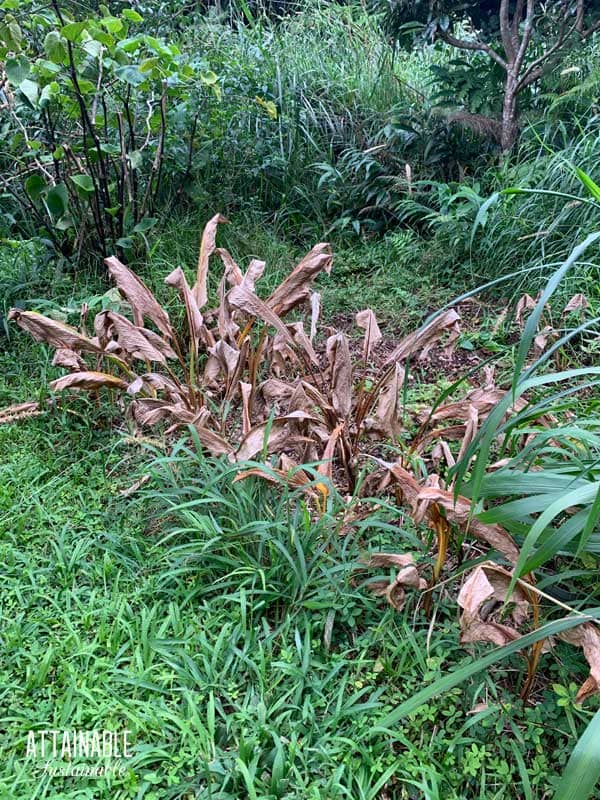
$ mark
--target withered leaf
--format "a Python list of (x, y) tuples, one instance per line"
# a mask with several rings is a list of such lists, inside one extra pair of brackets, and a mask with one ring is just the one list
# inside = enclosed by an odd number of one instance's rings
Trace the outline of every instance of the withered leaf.
[(203, 318), (195, 298), (190, 288), (185, 275), (182, 269), (178, 267), (165, 278), (165, 283), (177, 289), (184, 302), (188, 324), (188, 328), (196, 350), (203, 330)]
[(346, 419), (350, 413), (352, 401), (352, 369), (350, 353), (347, 338), (343, 333), (338, 333), (327, 338), (326, 352), (330, 370), (330, 377), (332, 401), (332, 405), (339, 417)]
[(156, 299), (144, 282), (131, 270), (114, 256), (105, 259), (105, 263), (111, 276), (122, 294), (127, 298), (132, 310), (135, 324), (139, 327), (143, 327), (144, 318), (151, 320), (164, 335), (170, 338), (173, 334), (168, 314)]
[(227, 298), (232, 306), (239, 309), (252, 316), (258, 317), (268, 324), (275, 328), (291, 345), (294, 342), (285, 325), (276, 313), (268, 305), (252, 292), (240, 285), (233, 288), (227, 294)]
[(55, 352), (52, 362), (52, 366), (59, 366), (74, 370), (78, 370), (85, 369), (85, 362), (76, 351), (68, 348), (58, 348)]
[(447, 309), (432, 320), (425, 326), (405, 337), (386, 360), (385, 367), (391, 364), (395, 361), (403, 361), (418, 351), (429, 347), (443, 336), (445, 331), (452, 329), (454, 334), (456, 333), (456, 325), (460, 319), (459, 314), (453, 309)]
[(600, 691), (600, 631), (597, 625), (587, 622), (559, 634), (559, 638), (571, 644), (582, 648), (585, 657), (590, 667), (590, 674), (579, 690), (575, 702), (581, 702), (587, 698), (596, 694)]
[(95, 320), (95, 328), (101, 340), (107, 335), (113, 334), (118, 342), (119, 347), (133, 358), (165, 364), (167, 358), (176, 358), (176, 354), (168, 343), (153, 331), (136, 326), (127, 318), (115, 312), (107, 310), (99, 313)]
[(73, 389), (96, 390), (104, 387), (123, 390), (126, 390), (128, 385), (126, 381), (116, 376), (106, 373), (91, 371), (83, 371), (69, 374), (51, 382), (49, 385), (51, 390), (55, 392), (59, 392), (68, 389)]
[(398, 483), (404, 495), (406, 502), (412, 507), (415, 521), (422, 521), (427, 514), (431, 503), (436, 503), (444, 508), (446, 519), (460, 528), (485, 542), (504, 554), (509, 561), (515, 564), (518, 560), (519, 551), (512, 537), (500, 526), (483, 523), (471, 514), (471, 504), (467, 498), (459, 495), (455, 500), (453, 493), (449, 491), (434, 487), (421, 487), (412, 475), (399, 464), (391, 464), (387, 467)]
[(19, 327), (28, 332), (36, 341), (46, 343), (58, 349), (66, 349), (99, 353), (103, 351), (100, 345), (92, 340), (82, 335), (73, 327), (33, 311), (25, 311), (13, 307), (8, 314), (8, 320), (15, 320)]
[(366, 361), (369, 358), (372, 348), (380, 342), (383, 338), (375, 315), (371, 308), (367, 308), (357, 313), (355, 318), (357, 326), (365, 331), (363, 350), (363, 357)]
[(208, 300), (207, 284), (209, 261), (210, 256), (215, 252), (216, 246), (216, 236), (218, 224), (227, 222), (227, 219), (220, 214), (215, 214), (206, 225), (202, 235), (198, 261), (196, 282), (192, 290), (198, 308), (201, 310)]
[(324, 271), (329, 275), (332, 265), (332, 255), (330, 245), (326, 243), (316, 244), (311, 250), (299, 263), (267, 300), (268, 304), (278, 316), (282, 316), (301, 303), (308, 299), (311, 291), (310, 287), (313, 280), (319, 272)]

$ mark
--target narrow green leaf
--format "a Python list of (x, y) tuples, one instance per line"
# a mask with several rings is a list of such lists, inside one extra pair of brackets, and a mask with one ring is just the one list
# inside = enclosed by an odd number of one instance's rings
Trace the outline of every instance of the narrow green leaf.
[(591, 796), (600, 776), (600, 709), (595, 714), (577, 743), (565, 768), (553, 800), (585, 800)]
[(396, 724), (402, 718), (415, 711), (422, 705), (438, 695), (451, 689), (497, 662), (548, 637), (577, 626), (587, 621), (600, 619), (600, 606), (585, 610), (584, 614), (570, 616), (548, 623), (536, 630), (504, 646), (499, 648), (441, 678), (418, 692), (402, 703), (393, 711), (380, 721), (378, 726), (372, 730), (371, 736)]

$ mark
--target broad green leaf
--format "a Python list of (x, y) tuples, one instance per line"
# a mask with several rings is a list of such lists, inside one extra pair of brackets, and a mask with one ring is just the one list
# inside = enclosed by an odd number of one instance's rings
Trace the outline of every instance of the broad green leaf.
[(113, 16), (100, 19), (100, 24), (104, 26), (108, 32), (112, 34), (120, 32), (123, 28), (123, 21)]
[(76, 187), (79, 194), (86, 196), (94, 192), (94, 185), (91, 177), (85, 173), (71, 176), (70, 178), (73, 183)]
[(593, 717), (577, 743), (564, 770), (553, 800), (586, 800), (591, 796), (600, 776), (600, 710), (598, 710)]
[(136, 233), (143, 233), (155, 226), (158, 221), (157, 218), (146, 217), (139, 222), (134, 228), (133, 231)]
[(52, 81), (52, 82), (43, 87), (40, 97), (40, 104), (39, 102), (41, 108), (46, 108), (51, 102), (58, 94), (60, 89), (59, 85), (56, 81)]
[(119, 79), (124, 81), (133, 86), (139, 86), (145, 81), (146, 77), (142, 74), (137, 66), (133, 65), (125, 65), (127, 66), (122, 66), (115, 69), (115, 74)]
[(138, 23), (143, 21), (142, 16), (136, 11), (132, 9), (126, 8), (121, 12), (122, 17), (126, 19), (131, 22)]
[(8, 51), (16, 52), (20, 51), (23, 37), (21, 29), (19, 25), (13, 16), (9, 14), (5, 18), (2, 24), (0, 24), (0, 40)]
[(34, 174), (27, 178), (24, 183), (24, 189), (34, 203), (43, 195), (47, 188), (47, 183), (40, 175)]
[(66, 187), (64, 183), (59, 183), (48, 191), (46, 198), (46, 203), (49, 211), (55, 219), (59, 219), (66, 212), (68, 205), (68, 195)]
[(58, 31), (55, 30), (49, 31), (44, 40), (44, 49), (49, 59), (56, 64), (60, 64), (67, 58), (67, 49), (65, 39), (60, 35)]
[(14, 86), (19, 87), (22, 82), (28, 77), (30, 70), (30, 66), (29, 61), (25, 55), (22, 54), (12, 58), (7, 59), (5, 65), (5, 69), (8, 79)]
[(24, 79), (19, 86), (19, 90), (26, 99), (31, 107), (34, 108), (37, 106), (39, 95), (39, 85), (34, 81), (28, 79)]
[(76, 42), (79, 38), (81, 34), (86, 28), (86, 22), (74, 22), (66, 25), (62, 27), (60, 32), (64, 38), (71, 42)]

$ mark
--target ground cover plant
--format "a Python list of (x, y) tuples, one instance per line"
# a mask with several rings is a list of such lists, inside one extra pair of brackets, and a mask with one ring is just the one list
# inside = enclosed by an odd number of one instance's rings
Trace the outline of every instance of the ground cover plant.
[[(598, 581), (598, 317), (597, 34), (579, 37), (585, 4), (509, 7), (527, 51), (522, 70), (545, 63), (553, 41), (561, 63), (519, 91), (519, 144), (503, 155), (497, 135), (507, 94), (501, 66), (479, 44), (510, 60), (507, 42), (495, 38), (495, 21), (466, 8), (445, 22), (439, 8), (418, 9), (401, 29), (389, 27), (409, 5), (345, 2), (116, 3), (96, 8), (63, 1), (44, 7), (7, 0), (0, 6), (0, 101), (5, 139), (0, 217), (0, 619), (0, 796), (10, 798), (370, 798), (374, 800), (597, 797), (600, 658)], [(132, 753), (118, 774), (68, 776), (68, 760), (46, 765), (29, 754), (31, 729), (119, 729), (129, 727)], [(472, 44), (461, 56), (440, 35)]]

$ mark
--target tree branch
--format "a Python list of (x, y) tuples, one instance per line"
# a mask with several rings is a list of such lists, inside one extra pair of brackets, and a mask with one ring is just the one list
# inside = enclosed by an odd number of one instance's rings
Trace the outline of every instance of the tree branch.
[(515, 50), (513, 38), (512, 36), (509, 15), (509, 0), (501, 0), (499, 15), (500, 32), (502, 42), (507, 58), (509, 64), (514, 61), (515, 55)]
[(439, 31), (439, 35), (442, 40), (448, 44), (461, 49), (485, 52), (487, 54), (501, 66), (506, 70), (508, 69), (508, 64), (491, 46), (479, 40), (472, 41), (459, 39), (446, 31)]

